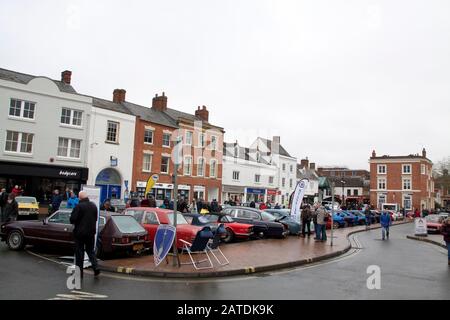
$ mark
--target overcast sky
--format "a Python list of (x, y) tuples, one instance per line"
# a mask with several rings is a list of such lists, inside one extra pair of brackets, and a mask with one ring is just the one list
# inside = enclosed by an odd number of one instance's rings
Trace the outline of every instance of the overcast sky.
[(365, 0), (309, 0), (248, 0), (84, 1), (2, 0), (0, 6), (0, 67), (59, 79), (61, 70), (73, 70), (72, 83), (78, 92), (112, 100), (114, 88), (126, 88), (128, 101), (150, 106), (155, 93), (167, 92), (170, 107), (193, 113), (198, 105), (206, 105), (210, 111), (210, 122), (226, 128), (226, 141), (236, 141), (248, 146), (257, 136), (270, 137), (280, 134), (282, 145), (293, 155), (299, 158), (307, 157), (320, 165), (343, 165), (353, 168), (368, 168), (368, 159), (373, 149), (379, 154), (401, 155), (420, 152), (425, 145), (429, 158), (435, 162), (450, 154), (450, 2), (446, 0), (369, 1)]

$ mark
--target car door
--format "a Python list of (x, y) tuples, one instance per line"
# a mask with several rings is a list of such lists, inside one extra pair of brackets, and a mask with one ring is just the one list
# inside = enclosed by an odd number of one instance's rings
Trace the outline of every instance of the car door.
[(45, 242), (53, 243), (57, 243), (66, 246), (72, 245), (74, 241), (73, 236), (73, 225), (70, 224), (70, 219), (71, 211), (58, 211), (48, 219), (46, 224), (42, 230), (43, 236)]
[(160, 224), (160, 222), (157, 215), (154, 211), (146, 211), (143, 219), (144, 219), (143, 223), (144, 223), (149, 236), (149, 241), (150, 239), (152, 246), (154, 241), (157, 229)]

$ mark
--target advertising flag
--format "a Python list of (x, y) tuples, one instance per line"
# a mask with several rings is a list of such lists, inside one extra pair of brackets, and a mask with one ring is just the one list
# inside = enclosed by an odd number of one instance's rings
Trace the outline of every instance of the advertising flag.
[(309, 182), (309, 179), (301, 179), (297, 185), (292, 197), (291, 206), (291, 213), (290, 211), (291, 216), (295, 221), (300, 222), (301, 208), (301, 206), (306, 189)]
[(147, 195), (156, 183), (158, 181), (159, 177), (156, 173), (155, 175), (150, 176), (147, 182), (145, 193), (145, 197), (147, 197)]

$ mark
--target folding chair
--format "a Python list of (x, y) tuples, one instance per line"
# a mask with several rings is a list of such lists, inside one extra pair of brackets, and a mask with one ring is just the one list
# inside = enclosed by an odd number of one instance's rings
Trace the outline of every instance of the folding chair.
[[(211, 242), (209, 242), (207, 246), (207, 250), (210, 251), (219, 265), (224, 266), (230, 264), (229, 260), (228, 260), (219, 247), (219, 246), (221, 239), (221, 234), (225, 232), (226, 232), (224, 225), (225, 224), (220, 224), (217, 229), (215, 234)], [(223, 262), (220, 261), (214, 252), (221, 255)]]
[[(210, 227), (207, 226), (200, 230), (197, 234), (192, 244), (188, 242), (181, 239), (180, 240), (183, 244), (182, 252), (186, 251), (190, 257), (191, 263), (181, 263), (184, 265), (188, 264), (192, 264), (195, 269), (199, 270), (213, 268), (212, 262), (208, 254), (208, 241), (214, 237)], [(194, 254), (205, 254), (207, 259), (201, 260), (195, 260), (193, 257)], [(201, 267), (197, 266), (203, 262), (209, 262), (208, 266)]]

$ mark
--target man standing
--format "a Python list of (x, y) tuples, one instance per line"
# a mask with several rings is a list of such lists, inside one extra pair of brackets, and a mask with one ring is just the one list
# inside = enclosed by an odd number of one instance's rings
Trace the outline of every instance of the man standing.
[(6, 221), (5, 209), (8, 199), (8, 195), (5, 188), (2, 188), (0, 194), (0, 222), (2, 222)]
[[(111, 199), (106, 199), (100, 209), (102, 211), (114, 212), (116, 211), (115, 207), (112, 206), (110, 200)], [(81, 198), (80, 199), (81, 201)]]
[(157, 204), (155, 199), (152, 195), (151, 197), (150, 195), (149, 200), (148, 206), (152, 208), (156, 208), (157, 206)]
[(67, 208), (73, 209), (74, 208), (78, 205), (79, 201), (78, 197), (77, 197), (73, 191), (69, 193), (71, 194), (70, 195), (67, 201)]
[(444, 220), (442, 225), (441, 232), (444, 238), (444, 240), (446, 243), (447, 248), (448, 252), (448, 264), (450, 267), (450, 218), (446, 218), (448, 219)]
[(305, 205), (303, 209), (301, 214), (302, 222), (302, 236), (305, 237), (306, 235), (306, 230), (307, 228), (308, 237), (309, 239), (311, 232), (311, 225), (310, 227), (312, 215), (309, 205)]
[(319, 206), (317, 210), (317, 224), (319, 231), (319, 238), (317, 241), (325, 242), (327, 241), (326, 228), (326, 223), (328, 216), (328, 215), (323, 206)]
[(84, 254), (85, 250), (93, 267), (95, 277), (99, 275), (100, 271), (98, 268), (97, 261), (94, 250), (95, 248), (95, 237), (96, 231), (98, 210), (96, 205), (92, 202), (89, 199), (86, 192), (82, 191), (79, 194), (79, 203), (73, 210), (71, 214), (70, 221), (74, 226), (74, 231), (73, 231), (75, 242), (75, 256), (76, 266), (79, 267), (81, 277), (83, 277)]
[(57, 211), (58, 210), (59, 210), (61, 202), (62, 202), (62, 198), (60, 194), (58, 189), (55, 189), (54, 192), (54, 194), (52, 198), (52, 204), (51, 202), (52, 208), (52, 213)]
[(370, 229), (371, 223), (372, 222), (371, 219), (372, 219), (371, 214), (370, 207), (371, 206), (367, 205), (365, 211), (364, 211), (366, 226), (366, 230), (369, 229)]
[(5, 207), (4, 214), (6, 222), (15, 221), (17, 220), (18, 214), (18, 204), (15, 199), (15, 195), (11, 193), (8, 197), (6, 206)]
[(391, 224), (391, 217), (389, 213), (385, 211), (383, 211), (381, 216), (380, 218), (380, 222), (382, 229), (382, 240), (385, 240), (385, 238), (389, 239), (389, 228)]

